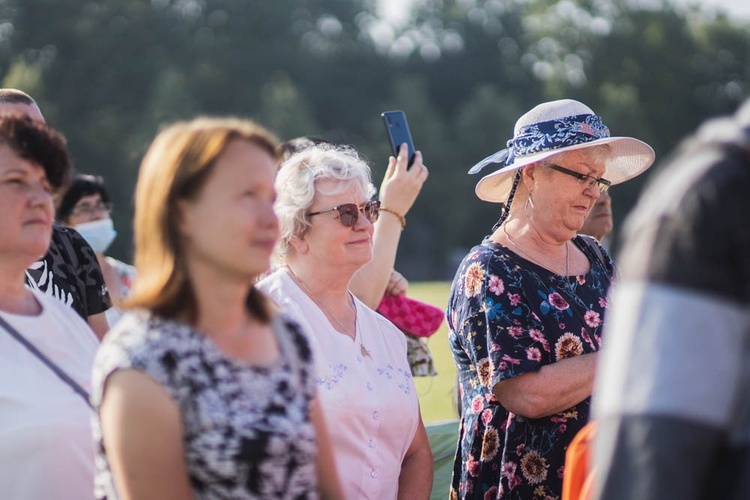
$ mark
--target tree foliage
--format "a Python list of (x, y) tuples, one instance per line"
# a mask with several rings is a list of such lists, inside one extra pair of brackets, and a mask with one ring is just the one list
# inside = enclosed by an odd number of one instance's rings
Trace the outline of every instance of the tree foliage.
[[(472, 189), (477, 180), (464, 174), (470, 165), (505, 145), (520, 114), (541, 101), (564, 97), (578, 98), (599, 112), (615, 135), (634, 135), (652, 144), (661, 158), (683, 137), (708, 117), (733, 111), (748, 94), (750, 47), (747, 23), (732, 22), (726, 17), (674, 10), (667, 2), (647, 8), (611, 0), (445, 0), (415, 3), (408, 24), (390, 26), (379, 15), (376, 0), (63, 0), (0, 0), (0, 78), (3, 86), (19, 87), (36, 97), (47, 119), (67, 135), (78, 171), (103, 175), (112, 189), (116, 206), (114, 218), (120, 232), (113, 253), (126, 259), (130, 256), (131, 200), (139, 161), (153, 136), (163, 124), (203, 114), (256, 117), (284, 139), (310, 133), (355, 146), (371, 161), (377, 182), (382, 177), (389, 154), (379, 113), (387, 109), (403, 109), (432, 174), (410, 216), (396, 265), (411, 279), (441, 279), (452, 277), (456, 257), (488, 233), (499, 207), (476, 200)], [(613, 188), (617, 220), (634, 204), (643, 179)]]

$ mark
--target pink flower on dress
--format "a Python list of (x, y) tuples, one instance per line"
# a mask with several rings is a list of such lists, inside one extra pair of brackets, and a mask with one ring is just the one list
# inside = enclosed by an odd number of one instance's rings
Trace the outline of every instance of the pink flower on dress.
[(593, 310), (587, 310), (584, 316), (584, 319), (587, 325), (593, 328), (597, 327), (602, 323), (599, 313)]
[(566, 424), (561, 424), (558, 428), (558, 432), (561, 434), (563, 434), (566, 432), (567, 428)]
[(556, 292), (549, 294), (548, 299), (549, 303), (554, 307), (559, 310), (567, 310), (569, 307), (569, 305), (563, 298), (559, 293)]
[(527, 358), (533, 361), (537, 361), (537, 362), (541, 360), (541, 353), (539, 349), (534, 347), (531, 347), (526, 349)]
[(471, 404), (473, 413), (477, 414), (481, 411), (484, 406), (484, 400), (482, 396), (478, 395), (473, 399)]
[(511, 305), (513, 306), (517, 306), (520, 302), (520, 295), (518, 294), (514, 294), (508, 293), (507, 295)]
[(529, 330), (529, 334), (532, 339), (538, 342), (542, 342), (545, 338), (543, 334), (540, 330), (533, 328)]
[(502, 477), (510, 477), (515, 475), (517, 467), (516, 463), (512, 461), (508, 461), (503, 464), (501, 474)]
[(509, 489), (512, 490), (519, 485), (522, 481), (521, 477), (519, 475), (515, 475), (509, 478)]
[(501, 362), (500, 362), (498, 366), (501, 371), (503, 371), (507, 370), (508, 366), (509, 365), (505, 362), (503, 361)]
[(492, 418), (492, 410), (488, 409), (486, 409), (482, 412), (481, 416), (483, 424), (486, 426), (491, 422)]
[(502, 359), (505, 361), (514, 365), (518, 365), (520, 364), (520, 360), (515, 358), (513, 358), (505, 354)]
[(497, 486), (492, 486), (484, 495), (484, 500), (496, 500), (496, 498), (500, 498), (498, 496)]
[(495, 343), (493, 343), (491, 347), (491, 351), (494, 352), (496, 352), (500, 350), (501, 348), (499, 344)]
[(514, 338), (518, 338), (523, 334), (523, 330), (521, 327), (517, 326), (512, 326), (508, 328), (508, 333)]
[(479, 462), (472, 457), (471, 456), (467, 462), (467, 469), (469, 473), (472, 477), (477, 477), (479, 473), (479, 469), (480, 465)]
[(491, 275), (488, 286), (489, 291), (494, 294), (500, 296), (504, 291), (504, 284), (503, 280), (499, 277), (495, 275)]
[(563, 479), (565, 470), (565, 466), (563, 465), (559, 467), (557, 473), (558, 478)]
[(605, 308), (605, 309), (608, 308), (608, 301), (606, 297), (600, 297), (599, 299), (599, 303), (600, 307)]

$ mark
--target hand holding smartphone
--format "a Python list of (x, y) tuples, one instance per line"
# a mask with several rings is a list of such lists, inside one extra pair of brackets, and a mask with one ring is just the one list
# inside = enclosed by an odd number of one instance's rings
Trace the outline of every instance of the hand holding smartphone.
[(397, 157), (402, 144), (407, 144), (408, 150), (408, 167), (411, 167), (414, 160), (415, 148), (409, 129), (405, 114), (402, 110), (394, 110), (381, 113), (386, 129), (393, 155)]

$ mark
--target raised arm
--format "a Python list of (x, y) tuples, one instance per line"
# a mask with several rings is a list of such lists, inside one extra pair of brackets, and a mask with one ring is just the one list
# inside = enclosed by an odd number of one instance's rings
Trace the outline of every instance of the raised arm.
[(408, 161), (406, 148), (402, 146), (399, 152), (398, 158), (390, 157), (388, 166), (380, 190), (381, 212), (375, 227), (373, 239), (373, 259), (357, 271), (350, 284), (350, 290), (367, 305), (373, 309), (377, 307), (384, 294), (393, 270), (400, 236), (404, 227), (402, 223), (417, 197), (428, 175), (427, 167), (423, 165), (421, 152), (417, 151), (411, 168), (407, 168)]

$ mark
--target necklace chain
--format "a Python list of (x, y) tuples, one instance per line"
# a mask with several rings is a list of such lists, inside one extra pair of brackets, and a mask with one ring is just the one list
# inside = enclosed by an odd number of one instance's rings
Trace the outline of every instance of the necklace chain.
[[(525, 257), (529, 260), (538, 264), (538, 260), (531, 257), (517, 244), (513, 240), (507, 230), (506, 224), (503, 224), (502, 226), (504, 234), (510, 243)], [(568, 276), (570, 275), (569, 270), (569, 253), (568, 240), (565, 243), (565, 275)], [(541, 266), (546, 267), (547, 266)]]
[[(350, 333), (349, 328), (345, 327), (322, 303), (317, 300), (312, 292), (309, 288), (293, 270), (287, 265), (285, 267), (293, 281), (299, 285), (308, 296), (317, 306), (323, 310), (327, 317), (334, 321), (339, 328), (341, 332), (356, 341), (358, 318), (358, 311), (353, 297), (351, 291), (347, 290), (349, 299), (348, 303), (354, 312), (354, 331)], [(358, 341), (360, 348), (360, 354), (364, 357), (373, 358), (361, 339)]]

